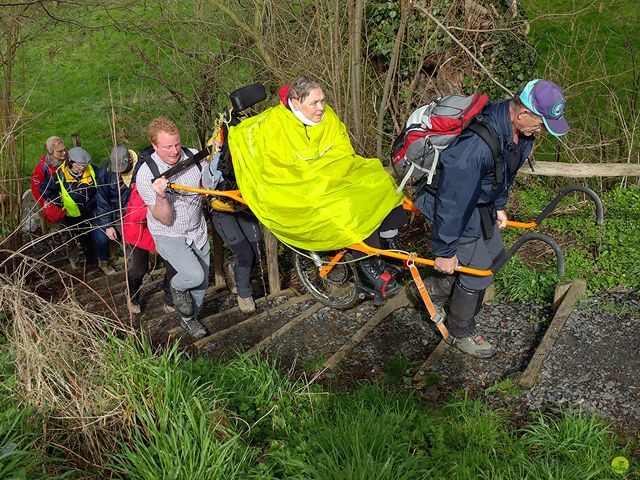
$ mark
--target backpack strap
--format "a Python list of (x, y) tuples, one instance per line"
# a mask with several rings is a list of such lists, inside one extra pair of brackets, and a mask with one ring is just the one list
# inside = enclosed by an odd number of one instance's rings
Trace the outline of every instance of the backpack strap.
[(150, 155), (143, 158), (143, 162), (146, 163), (152, 174), (154, 179), (159, 177), (160, 173), (157, 165), (155, 161), (154, 162), (152, 158)]
[(186, 161), (177, 164), (161, 174), (158, 169), (156, 163), (152, 160), (151, 156), (154, 152), (153, 148), (150, 146), (139, 152), (138, 161), (134, 167), (132, 178), (132, 183), (135, 183), (138, 171), (141, 166), (146, 163), (148, 165), (153, 177), (152, 182), (161, 176), (168, 178), (190, 167), (195, 164), (199, 170), (203, 170), (200, 164), (201, 160), (211, 153), (210, 151), (210, 147), (206, 147), (202, 150), (194, 154), (186, 147), (182, 146), (182, 150), (188, 158)]
[(473, 132), (481, 138), (490, 149), (493, 157), (493, 165), (494, 179), (492, 187), (494, 191), (503, 183), (504, 177), (504, 166), (503, 168), (500, 161), (501, 157), (501, 143), (495, 130), (489, 123), (482, 120), (477, 116), (467, 127), (467, 129)]

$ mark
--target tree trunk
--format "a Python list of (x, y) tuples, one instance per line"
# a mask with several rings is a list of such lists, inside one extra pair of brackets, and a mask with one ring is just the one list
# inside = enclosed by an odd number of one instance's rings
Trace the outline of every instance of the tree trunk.
[(350, 47), (351, 73), (350, 77), (351, 81), (352, 130), (357, 141), (362, 142), (361, 92), (360, 88), (362, 80), (361, 63), (361, 41), (364, 10), (364, 0), (354, 0), (352, 7), (352, 20), (350, 23)]
[(401, 18), (395, 39), (389, 66), (386, 74), (381, 103), (379, 108), (376, 129), (376, 156), (382, 159), (382, 140), (384, 121), (388, 107), (392, 84), (395, 76), (399, 57), (401, 52), (402, 45), (411, 7), (410, 3), (406, 0), (402, 0), (401, 5)]

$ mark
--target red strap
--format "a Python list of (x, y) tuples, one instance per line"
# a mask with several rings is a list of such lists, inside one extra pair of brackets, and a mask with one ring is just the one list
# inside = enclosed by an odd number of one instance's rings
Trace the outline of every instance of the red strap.
[(380, 275), (380, 279), (384, 280), (382, 285), (381, 290), (383, 297), (386, 296), (386, 288), (389, 282), (392, 278), (392, 277), (388, 272), (384, 272)]

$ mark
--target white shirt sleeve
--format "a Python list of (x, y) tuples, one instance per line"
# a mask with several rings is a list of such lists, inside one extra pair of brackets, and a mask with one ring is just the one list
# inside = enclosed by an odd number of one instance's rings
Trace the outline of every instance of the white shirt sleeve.
[(149, 206), (155, 205), (156, 201), (156, 193), (153, 189), (152, 185), (153, 175), (147, 164), (143, 164), (139, 169), (136, 176), (136, 184), (138, 192), (145, 204)]
[(220, 158), (220, 152), (216, 152), (213, 156), (211, 161), (207, 164), (203, 170), (203, 184), (205, 188), (213, 190), (218, 185), (222, 178), (222, 173), (217, 169)]

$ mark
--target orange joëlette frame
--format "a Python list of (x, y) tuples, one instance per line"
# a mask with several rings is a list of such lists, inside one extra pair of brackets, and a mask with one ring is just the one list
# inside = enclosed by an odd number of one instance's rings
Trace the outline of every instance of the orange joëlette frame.
[[(361, 242), (348, 246), (345, 250), (341, 250), (331, 257), (330, 262), (325, 265), (321, 268), (320, 275), (326, 277), (333, 268), (343, 257), (347, 249), (355, 250), (370, 255), (379, 255), (405, 261), (411, 258), (414, 263), (421, 265), (434, 266), (434, 260), (427, 259), (409, 254), (388, 250), (374, 248)], [(220, 191), (201, 188), (189, 187), (178, 185), (170, 182), (167, 188), (206, 195), (220, 196), (230, 198), (242, 204), (246, 204), (239, 190)], [(456, 266), (455, 271), (482, 277), (494, 274), (491, 270), (483, 270), (460, 266)], [(404, 209), (413, 213), (421, 214), (409, 198), (405, 196), (402, 205)], [(509, 221), (508, 225), (513, 227), (522, 228), (532, 228), (536, 226), (536, 222), (530, 222), (526, 223)]]

